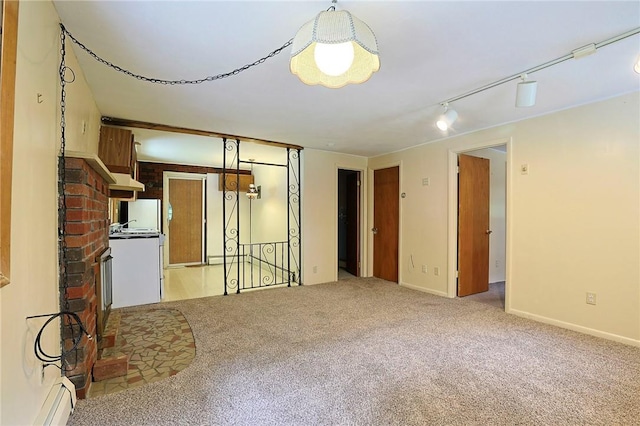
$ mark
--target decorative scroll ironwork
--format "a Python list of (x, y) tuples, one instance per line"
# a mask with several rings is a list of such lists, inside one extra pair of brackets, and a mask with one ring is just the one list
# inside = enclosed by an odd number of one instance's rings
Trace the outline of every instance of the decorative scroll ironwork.
[[(242, 290), (286, 284), (290, 287), (292, 282), (302, 285), (301, 274), (301, 262), (302, 250), (301, 241), (300, 150), (287, 148), (287, 163), (283, 164), (259, 163), (266, 166), (286, 167), (287, 173), (287, 241), (240, 244), (240, 219), (241, 197), (239, 185), (240, 179), (240, 164), (247, 162), (240, 160), (240, 141), (223, 139), (223, 171), (220, 177), (223, 181), (223, 231), (225, 280), (224, 285), (224, 295), (231, 291), (238, 293)], [(235, 175), (236, 179), (225, 179), (230, 175)]]
[(273, 242), (249, 244), (241, 244), (241, 253), (240, 257), (243, 264), (241, 286), (242, 290), (247, 289), (265, 287), (285, 284), (289, 284), (289, 276), (287, 266), (288, 241), (281, 241), (279, 242)]
[[(224, 281), (224, 295), (228, 295), (228, 290), (235, 290), (238, 294), (240, 291), (240, 263), (238, 259), (240, 252), (239, 205), (239, 158), (240, 140), (228, 140), (224, 137), (223, 142), (223, 171), (219, 178), (222, 179), (223, 239)], [(236, 174), (236, 179), (227, 179), (227, 176)]]
[(289, 253), (289, 259), (288, 270), (290, 275), (289, 282), (289, 287), (293, 281), (302, 286), (302, 272), (301, 267), (302, 263), (301, 224), (301, 166), (300, 149), (295, 149), (287, 148), (287, 162), (288, 214), (287, 221)]

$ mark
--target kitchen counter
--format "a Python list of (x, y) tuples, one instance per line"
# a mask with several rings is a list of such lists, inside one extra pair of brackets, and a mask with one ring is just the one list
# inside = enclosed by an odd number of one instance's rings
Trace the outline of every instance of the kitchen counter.
[(143, 228), (123, 228), (122, 230), (115, 232), (110, 233), (109, 236), (110, 239), (118, 239), (141, 238), (159, 238), (160, 236), (165, 237), (157, 229)]

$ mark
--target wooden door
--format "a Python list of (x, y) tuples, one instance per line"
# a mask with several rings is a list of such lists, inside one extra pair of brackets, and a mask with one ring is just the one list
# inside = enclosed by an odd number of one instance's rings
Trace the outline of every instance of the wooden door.
[(459, 166), (458, 201), (458, 296), (465, 296), (481, 292), (488, 291), (489, 279), (489, 221), (490, 161), (486, 159), (459, 154), (458, 161)]
[(169, 200), (172, 210), (172, 216), (169, 222), (169, 264), (203, 263), (203, 179), (185, 179), (169, 178)]
[(346, 173), (346, 266), (346, 270), (351, 274), (357, 277), (360, 277), (360, 223), (359, 219), (360, 215), (360, 172), (356, 171)]
[(399, 166), (388, 168), (374, 171), (374, 201), (373, 254), (373, 275), (379, 278), (398, 283), (398, 252), (399, 230)]

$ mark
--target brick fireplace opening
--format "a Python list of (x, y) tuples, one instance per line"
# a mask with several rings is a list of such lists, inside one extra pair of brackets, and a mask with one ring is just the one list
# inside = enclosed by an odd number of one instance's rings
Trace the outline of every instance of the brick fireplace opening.
[[(67, 288), (64, 290), (64, 277), (61, 273), (61, 283), (60, 302), (63, 310), (67, 309), (78, 314), (89, 333), (94, 336), (98, 336), (101, 327), (98, 326), (98, 311), (103, 308), (101, 301), (102, 297), (97, 294), (100, 289), (100, 269), (101, 257), (108, 248), (109, 214), (108, 202), (109, 188), (105, 180), (84, 159), (66, 157), (65, 162), (65, 180), (66, 214), (65, 218), (66, 230)], [(66, 361), (74, 369), (66, 372), (66, 376), (74, 383), (78, 398), (86, 398), (92, 382), (92, 369), (97, 359), (98, 351), (98, 338), (89, 339), (84, 335), (76, 353), (68, 353)], [(70, 332), (63, 332), (65, 348), (70, 348), (72, 344)], [(100, 320), (105, 320), (101, 311)]]

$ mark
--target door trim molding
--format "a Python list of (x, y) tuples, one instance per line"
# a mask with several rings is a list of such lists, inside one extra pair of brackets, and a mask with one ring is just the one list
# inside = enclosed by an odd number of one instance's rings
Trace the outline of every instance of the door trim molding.
[(206, 264), (206, 205), (207, 201), (206, 196), (206, 186), (207, 174), (169, 171), (163, 171), (163, 187), (162, 210), (162, 227), (165, 238), (163, 249), (164, 268), (171, 267), (183, 266), (188, 264), (169, 264), (169, 246), (170, 242), (169, 235), (168, 216), (169, 194), (169, 179), (202, 180), (203, 199), (202, 212), (203, 221), (202, 250), (202, 258), (201, 263)]
[(448, 230), (447, 281), (447, 297), (456, 298), (457, 283), (456, 276), (458, 249), (457, 233), (458, 199), (457, 156), (466, 152), (503, 145), (507, 145), (506, 162), (506, 209), (507, 213), (505, 219), (506, 223), (505, 272), (505, 312), (510, 312), (510, 300), (511, 264), (511, 221), (509, 215), (511, 208), (511, 187), (512, 173), (510, 165), (512, 161), (512, 137), (497, 139), (465, 145), (457, 149), (449, 149), (448, 154)]
[[(403, 160), (396, 160), (398, 161), (387, 162), (379, 164), (373, 167), (369, 167), (367, 175), (369, 184), (367, 187), (367, 195), (370, 203), (367, 216), (367, 222), (365, 226), (367, 245), (367, 277), (373, 277), (373, 240), (371, 232), (371, 228), (374, 222), (374, 210), (373, 206), (374, 196), (374, 173), (376, 170), (385, 169), (393, 167), (399, 167), (399, 181), (399, 194), (403, 194)], [(403, 275), (401, 259), (403, 258), (403, 203), (398, 200), (399, 209), (398, 240), (398, 283), (403, 282)], [(361, 273), (364, 274), (364, 269), (361, 269)]]

